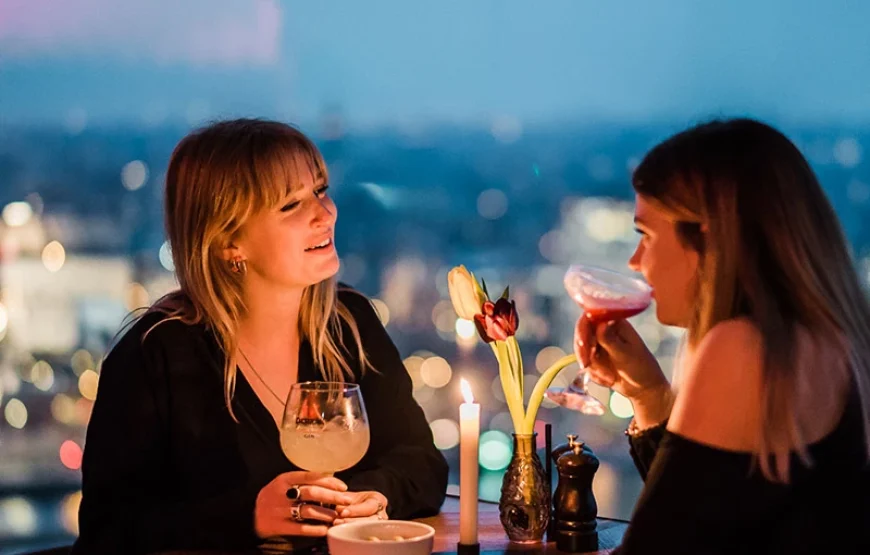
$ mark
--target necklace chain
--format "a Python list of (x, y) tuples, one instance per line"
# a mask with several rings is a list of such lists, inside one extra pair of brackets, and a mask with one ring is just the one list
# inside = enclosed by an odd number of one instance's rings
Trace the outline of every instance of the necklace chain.
[(284, 402), (279, 395), (275, 393), (275, 392), (256, 370), (256, 369), (240, 346), (238, 349), (243, 358), (254, 373), (272, 395), (277, 399), (279, 403), (284, 404)]

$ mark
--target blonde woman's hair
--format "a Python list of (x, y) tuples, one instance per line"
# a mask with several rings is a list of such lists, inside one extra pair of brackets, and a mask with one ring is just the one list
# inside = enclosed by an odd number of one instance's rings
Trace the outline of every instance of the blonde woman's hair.
[(806, 386), (806, 361), (798, 360), (799, 337), (811, 336), (815, 342), (843, 354), (842, 364), (813, 369), (852, 374), (830, 376), (834, 383), (850, 382), (860, 397), (866, 445), (870, 456), (870, 309), (837, 217), (811, 168), (797, 148), (781, 132), (749, 118), (705, 123), (673, 136), (650, 151), (633, 174), (634, 191), (671, 213), (683, 245), (700, 253), (694, 313), (688, 327), (688, 344), (694, 347), (717, 323), (744, 316), (757, 325), (763, 340), (762, 413), (758, 459), (764, 476), (777, 481), (789, 481), (789, 453), (795, 451), (808, 463), (807, 443), (800, 432), (795, 408), (798, 389)]
[[(212, 331), (225, 356), (224, 379), (225, 402), (231, 413), (236, 380), (239, 323), (246, 310), (242, 293), (243, 273), (236, 273), (221, 254), (251, 217), (280, 205), (302, 185), (302, 177), (309, 174), (317, 180), (327, 180), (327, 169), (321, 154), (312, 141), (297, 129), (282, 123), (264, 120), (240, 119), (215, 123), (193, 132), (180, 141), (171, 157), (166, 178), (165, 201), (165, 224), (180, 289), (157, 301), (150, 310), (167, 314), (167, 320), (176, 319), (188, 324), (202, 324)], [(342, 324), (352, 333), (362, 371), (369, 366), (353, 316), (338, 298), (335, 277), (305, 288), (298, 317), (300, 337), (311, 344), (314, 359), (328, 381), (340, 381), (353, 374), (342, 348)]]

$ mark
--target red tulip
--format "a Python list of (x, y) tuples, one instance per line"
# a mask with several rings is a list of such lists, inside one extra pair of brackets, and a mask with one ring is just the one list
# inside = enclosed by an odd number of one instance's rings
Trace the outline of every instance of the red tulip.
[(480, 336), (485, 342), (490, 343), (495, 340), (504, 341), (508, 338), (515, 335), (519, 324), (519, 319), (514, 301), (510, 301), (505, 298), (499, 298), (497, 302), (487, 301), (483, 304), (482, 313), (474, 316), (474, 321)]

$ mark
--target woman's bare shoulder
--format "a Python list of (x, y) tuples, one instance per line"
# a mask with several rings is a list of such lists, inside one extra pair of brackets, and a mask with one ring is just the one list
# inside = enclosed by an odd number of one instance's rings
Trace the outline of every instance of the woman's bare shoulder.
[(762, 377), (764, 350), (762, 336), (757, 326), (751, 320), (740, 318), (719, 323), (706, 334), (687, 360), (674, 408), (668, 426), (669, 430), (696, 442), (731, 451), (753, 451), (757, 448), (762, 410)]

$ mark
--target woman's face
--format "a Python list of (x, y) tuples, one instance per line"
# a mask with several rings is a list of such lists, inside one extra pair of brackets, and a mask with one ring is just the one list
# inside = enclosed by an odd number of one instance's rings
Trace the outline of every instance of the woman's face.
[(336, 206), (327, 193), (327, 183), (306, 172), (301, 178), (302, 186), (281, 206), (265, 210), (246, 221), (234, 245), (237, 255), (246, 260), (247, 272), (245, 279), (246, 288), (263, 286), (296, 289), (313, 285), (333, 276), (338, 272), (340, 264), (334, 244), (334, 228), (337, 216)]
[(695, 299), (695, 283), (700, 257), (695, 250), (685, 247), (678, 237), (674, 220), (663, 210), (640, 195), (636, 195), (635, 222), (636, 229), (641, 236), (637, 247), (629, 262), (629, 267), (634, 271), (641, 273), (652, 288), (656, 304), (656, 316), (661, 323), (674, 326), (688, 327)]

